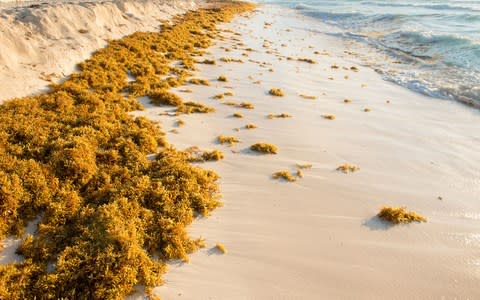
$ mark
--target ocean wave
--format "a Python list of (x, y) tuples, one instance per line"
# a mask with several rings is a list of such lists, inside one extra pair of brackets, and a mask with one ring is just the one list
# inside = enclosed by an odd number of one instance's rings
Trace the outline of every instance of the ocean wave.
[(442, 10), (457, 11), (461, 11), (480, 12), (480, 11), (472, 7), (462, 6), (447, 4), (427, 4), (405, 3), (383, 2), (368, 1), (364, 1), (360, 3), (363, 5), (375, 6), (386, 7), (402, 7), (423, 8), (433, 10)]
[[(423, 94), (439, 98), (454, 99), (480, 108), (480, 36), (478, 32), (480, 25), (480, 1), (457, 1), (447, 0), (431, 3), (409, 0), (303, 0), (299, 2), (292, 0), (277, 0), (277, 3), (281, 2), (305, 15), (318, 19), (322, 22), (331, 25), (318, 30), (330, 35), (334, 35), (347, 40), (353, 40), (366, 47), (389, 57), (392, 61), (367, 62), (384, 71), (382, 76), (386, 79)], [(397, 70), (390, 74), (389, 70)]]

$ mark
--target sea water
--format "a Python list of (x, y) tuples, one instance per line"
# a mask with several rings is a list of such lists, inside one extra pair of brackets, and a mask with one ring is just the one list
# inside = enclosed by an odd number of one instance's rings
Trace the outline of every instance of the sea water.
[(368, 48), (389, 59), (371, 59), (370, 63), (381, 73), (384, 78), (421, 93), (438, 98), (457, 100), (480, 107), (480, 0), (438, 0), (424, 1), (402, 0), (308, 0), (301, 1), (283, 0), (265, 0), (258, 2), (282, 5), (298, 10), (302, 14), (312, 17), (325, 24), (323, 33), (337, 36)]

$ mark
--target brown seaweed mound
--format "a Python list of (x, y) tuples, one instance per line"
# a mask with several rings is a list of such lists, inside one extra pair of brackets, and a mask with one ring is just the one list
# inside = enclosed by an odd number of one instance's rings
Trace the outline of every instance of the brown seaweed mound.
[(419, 222), (425, 222), (428, 220), (424, 217), (415, 212), (411, 211), (407, 211), (405, 207), (383, 207), (377, 215), (380, 218), (386, 221), (396, 224), (404, 223)]

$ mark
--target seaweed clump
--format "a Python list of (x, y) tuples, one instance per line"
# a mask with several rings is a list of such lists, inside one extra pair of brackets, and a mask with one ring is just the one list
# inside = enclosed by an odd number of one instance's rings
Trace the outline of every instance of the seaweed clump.
[(276, 114), (271, 113), (267, 115), (268, 120), (269, 119), (280, 118), (289, 118), (293, 117), (291, 115), (286, 113)]
[(316, 64), (317, 62), (315, 60), (308, 58), (298, 58), (297, 60), (301, 62), (304, 62), (312, 64)]
[(279, 88), (273, 88), (269, 90), (269, 94), (273, 96), (282, 97), (284, 96), (284, 92)]
[(200, 150), (198, 147), (194, 146), (183, 151), (187, 154), (187, 157), (188, 161), (193, 162), (201, 162), (212, 161), (216, 161), (220, 160), (224, 158), (224, 154), (220, 151), (219, 150), (205, 151)]
[(380, 212), (376, 215), (381, 219), (396, 224), (405, 223), (403, 224), (414, 222), (426, 222), (427, 220), (426, 218), (413, 211), (407, 211), (405, 207), (390, 207), (386, 206), (381, 208)]
[(336, 118), (336, 116), (332, 114), (326, 114), (321, 116), (325, 119), (331, 120), (335, 120)]
[(277, 154), (278, 149), (275, 145), (267, 143), (257, 143), (252, 145), (251, 145), (250, 149), (253, 151), (266, 154)]
[(255, 107), (252, 103), (248, 102), (241, 102), (238, 106), (238, 107), (248, 109), (254, 109)]
[(233, 117), (238, 118), (243, 118), (243, 114), (239, 113), (240, 112), (236, 112), (232, 114)]
[(221, 144), (225, 144), (232, 145), (236, 143), (240, 142), (237, 137), (231, 136), (227, 136), (221, 135), (217, 137), (217, 141)]
[(347, 173), (352, 172), (352, 173), (357, 171), (361, 169), (357, 166), (352, 164), (346, 163), (341, 165), (335, 170), (340, 171), (346, 174)]
[(210, 86), (210, 82), (207, 80), (205, 79), (193, 78), (189, 80), (189, 83), (196, 85), (201, 85)]
[(289, 182), (293, 182), (297, 180), (297, 177), (296, 177), (289, 172), (289, 171), (284, 170), (282, 171), (278, 171), (272, 174), (272, 178), (275, 179), (281, 179), (285, 180)]
[(215, 249), (216, 249), (223, 254), (226, 254), (227, 252), (227, 250), (225, 246), (223, 246), (225, 245), (221, 243), (217, 243), (215, 247)]
[[(199, 239), (192, 239), (186, 230), (196, 215), (207, 215), (219, 205), (218, 177), (214, 172), (196, 167), (189, 162), (188, 155), (169, 147), (157, 125), (143, 117), (134, 118), (128, 113), (143, 108), (135, 98), (149, 96), (152, 101), (177, 106), (178, 99), (167, 92), (168, 88), (185, 83), (190, 71), (194, 69), (193, 55), (210, 45), (216, 23), (230, 20), (237, 13), (252, 9), (253, 5), (234, 2), (222, 2), (222, 9), (201, 9), (177, 18), (173, 25), (165, 24), (159, 33), (141, 32), (113, 41), (79, 66), (79, 71), (60, 84), (52, 85), (49, 93), (7, 101), (0, 108), (0, 240), (9, 235), (22, 236), (27, 223), (38, 216), (39, 222), (35, 235), (26, 235), (17, 251), (25, 260), (0, 266), (0, 299), (121, 299), (133, 292), (136, 285), (143, 285), (150, 296), (152, 288), (162, 283), (162, 275), (166, 270), (165, 261), (173, 259), (188, 260), (188, 254), (205, 244)], [(188, 110), (200, 110), (198, 106), (184, 102)], [(127, 81), (128, 72), (134, 77), (134, 81)], [(156, 158), (149, 160), (147, 156), (153, 152)]]

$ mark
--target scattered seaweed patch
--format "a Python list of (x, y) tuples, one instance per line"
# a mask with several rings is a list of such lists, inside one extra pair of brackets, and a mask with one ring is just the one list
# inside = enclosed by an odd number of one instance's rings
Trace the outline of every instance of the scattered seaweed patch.
[(353, 172), (351, 173), (358, 171), (360, 168), (357, 166), (352, 164), (346, 163), (341, 165), (335, 170), (340, 171), (346, 174), (346, 173)]
[(304, 99), (313, 100), (318, 99), (316, 98), (318, 97), (309, 95), (301, 94), (299, 96)]
[(223, 254), (226, 254), (227, 252), (227, 250), (225, 246), (223, 246), (225, 245), (221, 243), (217, 243), (215, 247), (215, 249)]
[(245, 125), (245, 129), (254, 129), (258, 127), (254, 124), (250, 124), (252, 123)]
[(253, 104), (249, 102), (241, 102), (238, 106), (238, 107), (246, 109), (253, 109), (255, 108)]
[(206, 161), (216, 161), (220, 160), (224, 158), (224, 154), (221, 151), (217, 150), (211, 150), (213, 151), (208, 151), (203, 153), (202, 156), (203, 160)]
[(181, 113), (189, 114), (194, 113), (206, 113), (215, 112), (215, 109), (211, 107), (204, 105), (203, 104), (189, 101), (184, 103), (180, 106), (178, 107), (177, 111)]
[(213, 99), (219, 100), (224, 98), (224, 94), (217, 94), (213, 96)]
[(239, 63), (243, 63), (243, 60), (239, 59), (232, 58), (228, 57), (223, 57), (219, 59), (221, 60), (221, 61), (226, 63), (235, 62)]
[(193, 146), (184, 150), (183, 152), (187, 154), (187, 160), (190, 162), (201, 162), (212, 161), (216, 161), (220, 160), (224, 158), (224, 156), (222, 152), (218, 150), (206, 151), (201, 150), (197, 146)]
[(236, 143), (240, 142), (237, 137), (231, 136), (227, 136), (221, 135), (217, 137), (218, 144), (219, 143), (223, 145), (224, 144), (232, 145)]
[(284, 96), (284, 92), (279, 88), (274, 88), (270, 89), (268, 93), (273, 96), (282, 97)]
[(228, 81), (226, 76), (222, 75), (220, 75), (217, 79), (218, 81), (223, 82), (227, 82)]
[[(22, 236), (26, 223), (40, 215), (37, 233), (25, 237), (17, 251), (25, 259), (21, 262), (0, 266), (0, 299), (122, 299), (133, 291), (134, 286), (144, 286), (147, 294), (151, 296), (152, 288), (162, 283), (161, 277), (166, 270), (165, 262), (172, 259), (188, 260), (188, 254), (203, 246), (205, 241), (192, 239), (186, 230), (197, 214), (206, 215), (219, 206), (218, 177), (214, 172), (199, 168), (189, 163), (187, 154), (169, 147), (157, 125), (143, 117), (132, 118), (129, 112), (143, 108), (135, 98), (158, 95), (157, 102), (178, 104), (175, 99), (162, 91), (185, 83), (194, 67), (194, 54), (209, 46), (217, 23), (230, 20), (235, 14), (252, 9), (253, 5), (228, 2), (221, 2), (222, 9), (201, 9), (176, 18), (173, 24), (164, 23), (161, 32), (138, 32), (118, 40), (110, 41), (106, 47), (95, 52), (91, 58), (79, 64), (79, 70), (61, 83), (53, 85), (48, 93), (9, 101), (0, 106), (0, 216), (0, 240), (9, 235)], [(136, 79), (129, 82), (127, 76), (128, 72)], [(148, 154), (156, 154), (153, 160), (148, 159)], [(186, 107), (198, 107), (187, 102)]]
[(275, 179), (281, 179), (285, 180), (289, 182), (293, 182), (297, 180), (297, 177), (293, 175), (288, 171), (284, 170), (280, 171), (278, 171), (272, 174), (272, 178)]
[(301, 62), (305, 62), (311, 64), (316, 64), (318, 63), (314, 60), (309, 58), (297, 58), (297, 61)]
[(215, 60), (204, 59), (203, 61), (197, 61), (197, 63), (212, 65), (215, 65), (216, 64)]
[(336, 118), (336, 116), (332, 114), (326, 114), (321, 116), (325, 119), (331, 120), (335, 120)]
[(207, 80), (205, 79), (193, 78), (189, 80), (189, 83), (196, 85), (201, 85), (210, 86), (210, 82)]
[(233, 117), (238, 118), (243, 118), (243, 114), (239, 113), (240, 112), (236, 112), (232, 114)]
[(269, 119), (280, 118), (292, 118), (292, 115), (286, 113), (276, 114), (271, 113), (267, 115), (268, 120)]
[(253, 151), (266, 154), (277, 154), (278, 149), (277, 148), (275, 145), (267, 143), (258, 143), (251, 145), (250, 148)]
[(413, 211), (407, 211), (405, 207), (390, 207), (386, 206), (381, 208), (380, 212), (376, 215), (381, 219), (395, 224), (399, 224), (401, 223), (405, 224), (413, 222), (426, 222), (427, 220), (425, 217)]

